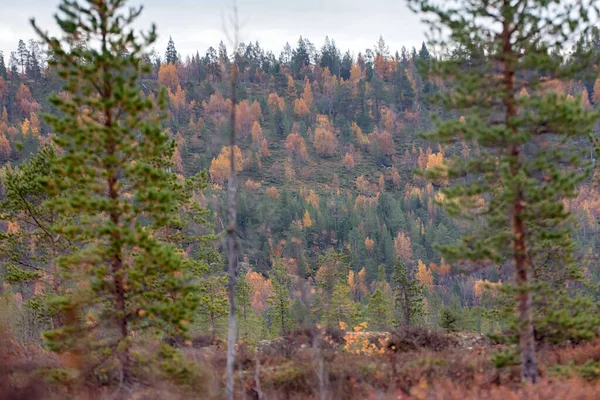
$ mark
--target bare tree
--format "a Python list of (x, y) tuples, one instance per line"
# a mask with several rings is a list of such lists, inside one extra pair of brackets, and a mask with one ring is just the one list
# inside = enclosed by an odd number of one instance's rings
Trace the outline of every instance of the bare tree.
[[(235, 347), (237, 332), (235, 297), (235, 291), (237, 279), (237, 263), (238, 253), (237, 230), (236, 220), (237, 216), (237, 188), (235, 151), (236, 141), (236, 113), (237, 95), (236, 97), (238, 75), (237, 64), (237, 54), (234, 54), (234, 61), (231, 65), (231, 72), (230, 76), (231, 84), (231, 97), (230, 132), (230, 162), (228, 186), (228, 209), (229, 225), (227, 231), (228, 284), (229, 311), (228, 322), (227, 354), (226, 369), (226, 398), (229, 400), (234, 400), (234, 381)], [(232, 13), (228, 22), (233, 30), (233, 36), (227, 35), (233, 46), (234, 51), (237, 51), (239, 40), (239, 27), (237, 2), (234, 0), (232, 8)]]

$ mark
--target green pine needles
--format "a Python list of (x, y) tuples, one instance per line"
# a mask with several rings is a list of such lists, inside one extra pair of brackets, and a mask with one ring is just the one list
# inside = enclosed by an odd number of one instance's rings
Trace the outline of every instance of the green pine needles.
[[(587, 111), (581, 104), (581, 99), (556, 94), (552, 89), (553, 80), (565, 81), (574, 77), (576, 72), (565, 55), (565, 48), (592, 25), (589, 18), (599, 13), (593, 2), (557, 0), (515, 0), (455, 2), (431, 0), (411, 0), (410, 4), (431, 18), (432, 44), (448, 50), (449, 54), (431, 63), (430, 73), (452, 83), (436, 98), (453, 118), (437, 122), (437, 128), (425, 136), (445, 146), (464, 142), (477, 144), (473, 152), (463, 159), (457, 150), (444, 167), (428, 171), (425, 175), (432, 180), (449, 179), (452, 184), (443, 190), (443, 203), (450, 216), (471, 220), (476, 228), (469, 230), (458, 245), (443, 247), (444, 258), (465, 265), (475, 261), (480, 265), (512, 266), (516, 285), (510, 290), (516, 301), (517, 315), (512, 331), (519, 345), (523, 377), (534, 382), (537, 376), (534, 330), (549, 325), (538, 322), (544, 318), (552, 318), (554, 307), (563, 305), (568, 285), (583, 278), (574, 256), (574, 245), (571, 236), (572, 220), (562, 201), (575, 196), (578, 186), (590, 176), (592, 163), (583, 151), (590, 146), (588, 138), (599, 115), (598, 111)], [(582, 52), (576, 66), (581, 69), (590, 61)], [(440, 39), (445, 33), (449, 33), (448, 39)]]
[[(126, 387), (138, 376), (138, 363), (148, 351), (136, 351), (141, 339), (167, 331), (176, 335), (184, 335), (192, 319), (198, 300), (188, 272), (188, 262), (176, 242), (165, 237), (166, 228), (176, 226), (183, 188), (174, 184), (173, 175), (166, 166), (174, 151), (173, 143), (161, 127), (166, 101), (164, 90), (155, 101), (142, 93), (138, 83), (144, 68), (142, 60), (145, 50), (157, 39), (154, 28), (139, 40), (131, 26), (140, 14), (141, 8), (125, 9), (126, 0), (88, 0), (82, 2), (63, 0), (56, 20), (64, 35), (59, 39), (49, 36), (33, 24), (37, 32), (53, 53), (52, 63), (65, 83), (63, 92), (50, 98), (59, 113), (45, 116), (56, 135), (55, 140), (61, 154), (53, 165), (47, 187), (52, 196), (46, 205), (72, 222), (53, 226), (55, 232), (78, 244), (77, 250), (58, 258), (63, 275), (70, 283), (69, 291), (53, 301), (65, 316), (64, 325), (44, 334), (48, 346), (53, 350), (72, 354), (77, 369), (89, 374), (101, 367), (116, 371)], [(156, 354), (164, 370), (181, 372), (185, 367), (177, 368), (163, 358), (176, 353), (163, 349)], [(70, 46), (85, 38), (86, 46)]]

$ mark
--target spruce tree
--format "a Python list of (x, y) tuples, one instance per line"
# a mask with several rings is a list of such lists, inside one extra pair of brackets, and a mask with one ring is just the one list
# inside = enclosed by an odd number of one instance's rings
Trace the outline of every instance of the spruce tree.
[(400, 258), (397, 259), (392, 276), (392, 281), (394, 285), (395, 295), (394, 300), (399, 319), (398, 325), (413, 326), (419, 317), (423, 316), (424, 291), (424, 287), (415, 279), (410, 278), (408, 269), (404, 264)]
[(18, 43), (17, 51), (18, 63), (20, 67), (20, 70), (21, 74), (25, 74), (29, 58), (29, 52), (24, 41), (21, 38)]
[(7, 77), (7, 70), (3, 52), (0, 49), (0, 77), (3, 77), (1, 78), (6, 79)]
[[(537, 375), (534, 333), (534, 319), (552, 316), (547, 307), (561, 306), (566, 282), (582, 278), (574, 261), (570, 216), (562, 200), (575, 196), (578, 185), (589, 176), (590, 166), (581, 153), (599, 113), (585, 111), (578, 100), (544, 90), (545, 82), (552, 79), (570, 79), (575, 73), (564, 61), (564, 45), (589, 24), (590, 13), (597, 9), (586, 1), (546, 0), (447, 2), (432, 0), (409, 0), (409, 4), (427, 15), (432, 28), (432, 44), (463, 49), (465, 53), (478, 54), (484, 48), (487, 60), (473, 69), (463, 67), (470, 61), (463, 57), (447, 58), (431, 62), (431, 73), (452, 83), (452, 88), (437, 97), (447, 110), (454, 113), (455, 119), (437, 122), (437, 129), (425, 136), (444, 145), (452, 145), (462, 140), (475, 143), (479, 148), (464, 159), (457, 157), (448, 160), (446, 165), (425, 173), (430, 179), (449, 178), (452, 183), (444, 192), (444, 207), (452, 216), (470, 219), (473, 223), (482, 220), (481, 229), (473, 228), (458, 245), (443, 248), (445, 258), (464, 263), (469, 261), (499, 265), (512, 264), (515, 274), (515, 286), (512, 291), (517, 307), (517, 322), (513, 328), (518, 340), (523, 379), (535, 382)], [(555, 286), (548, 303), (539, 303), (540, 296), (533, 296), (533, 289)], [(545, 274), (548, 269), (557, 267), (561, 274)], [(449, 38), (443, 37), (447, 29)]]
[(168, 41), (167, 48), (165, 54), (165, 60), (167, 64), (174, 64), (178, 62), (179, 60), (177, 51), (173, 40), (170, 36)]
[[(180, 193), (173, 189), (173, 174), (166, 167), (174, 151), (173, 143), (161, 128), (166, 100), (164, 90), (158, 94), (158, 104), (142, 94), (138, 85), (143, 55), (156, 38), (154, 26), (140, 41), (131, 27), (141, 13), (141, 8), (125, 8), (126, 0), (87, 0), (82, 3), (64, 0), (55, 18), (62, 32), (62, 38), (49, 37), (32, 21), (37, 32), (53, 53), (52, 63), (65, 83), (63, 96), (52, 95), (50, 101), (60, 114), (44, 116), (56, 134), (55, 143), (63, 152), (51, 168), (53, 173), (46, 183), (50, 193), (63, 195), (52, 197), (46, 205), (70, 221), (54, 226), (55, 232), (82, 246), (57, 261), (72, 285), (72, 291), (55, 299), (55, 304), (68, 316), (63, 327), (45, 333), (46, 344), (54, 351), (71, 353), (79, 362), (75, 365), (90, 374), (100, 367), (117, 364), (123, 385), (130, 386), (137, 373), (137, 361), (147, 357), (134, 355), (136, 339), (146, 331), (159, 335), (166, 330), (176, 335), (184, 335), (198, 300), (188, 272), (188, 263), (179, 249), (156, 235), (172, 223), (179, 204)], [(153, 356), (172, 360), (176, 353), (164, 346)], [(82, 34), (92, 42), (93, 46), (71, 46)], [(183, 371), (164, 360), (160, 364), (166, 372)]]

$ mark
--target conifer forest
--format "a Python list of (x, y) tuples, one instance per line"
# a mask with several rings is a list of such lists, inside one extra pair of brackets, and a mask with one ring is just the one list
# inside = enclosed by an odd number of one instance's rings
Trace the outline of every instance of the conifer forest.
[[(600, 399), (600, 0), (396, 0), (407, 8), (403, 19), (418, 21), (428, 34), (420, 46), (391, 47), (383, 36), (364, 38), (374, 43), (367, 49), (337, 47), (334, 37), (302, 37), (277, 49), (244, 38), (243, 23), (251, 5), (224, 4), (222, 41), (188, 54), (178, 50), (178, 36), (142, 21), (153, 4), (126, 0), (57, 0), (51, 17), (32, 7), (26, 36), (0, 51), (0, 399), (154, 400), (403, 399), (423, 400)], [(179, 13), (201, 12), (201, 8), (182, 1)]]

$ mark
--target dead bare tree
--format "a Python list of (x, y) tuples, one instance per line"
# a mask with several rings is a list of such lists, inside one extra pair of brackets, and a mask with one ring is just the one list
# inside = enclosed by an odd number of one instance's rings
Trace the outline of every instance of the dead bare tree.
[[(238, 249), (236, 220), (237, 216), (237, 189), (235, 149), (236, 145), (236, 110), (237, 98), (236, 94), (238, 74), (237, 65), (237, 50), (239, 43), (239, 24), (237, 2), (233, 0), (232, 13), (228, 21), (233, 31), (233, 35), (227, 35), (234, 48), (234, 59), (231, 65), (231, 72), (230, 76), (231, 88), (230, 137), (230, 163), (228, 185), (228, 213), (229, 223), (227, 231), (228, 284), (229, 313), (228, 320), (227, 354), (226, 369), (226, 399), (234, 400), (235, 391), (234, 384), (235, 348), (237, 333), (236, 308), (235, 301), (235, 291), (237, 280)], [(226, 35), (229, 32), (225, 28)]]

